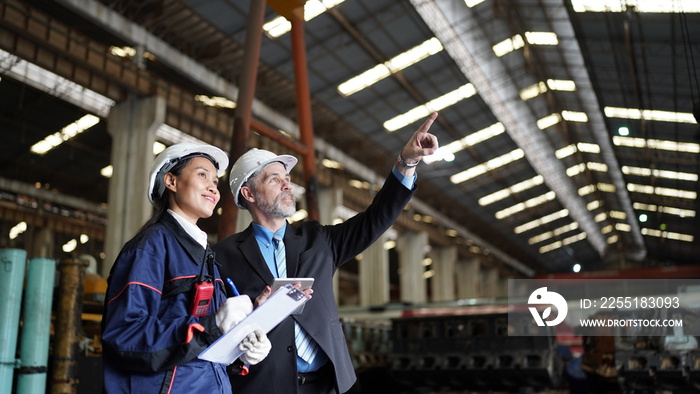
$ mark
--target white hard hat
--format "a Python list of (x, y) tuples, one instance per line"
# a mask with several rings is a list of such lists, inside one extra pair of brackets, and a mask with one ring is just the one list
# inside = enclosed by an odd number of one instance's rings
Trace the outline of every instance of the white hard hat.
[(167, 148), (156, 157), (151, 168), (148, 192), (148, 200), (155, 206), (155, 201), (160, 198), (165, 188), (163, 181), (163, 176), (175, 166), (181, 159), (201, 156), (205, 155), (214, 160), (215, 167), (217, 168), (217, 176), (221, 178), (228, 166), (228, 156), (220, 149), (211, 145), (199, 145), (192, 143), (178, 143)]
[(296, 158), (290, 155), (277, 155), (270, 151), (254, 148), (248, 151), (239, 158), (234, 164), (231, 170), (230, 177), (230, 187), (237, 206), (241, 209), (247, 209), (244, 204), (241, 204), (238, 197), (243, 184), (255, 173), (269, 164), (275, 162), (281, 162), (285, 167), (288, 174), (298, 162)]

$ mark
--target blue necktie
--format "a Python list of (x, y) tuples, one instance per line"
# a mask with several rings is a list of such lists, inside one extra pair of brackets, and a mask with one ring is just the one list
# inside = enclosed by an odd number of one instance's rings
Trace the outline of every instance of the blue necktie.
[[(297, 354), (305, 361), (310, 364), (313, 362), (317, 352), (317, 344), (313, 339), (309, 337), (300, 325), (295, 320), (295, 343), (297, 350)], [(284, 243), (280, 234), (276, 233), (272, 236), (276, 242), (275, 254), (275, 261), (279, 278), (283, 278), (287, 277), (286, 260), (286, 249)]]

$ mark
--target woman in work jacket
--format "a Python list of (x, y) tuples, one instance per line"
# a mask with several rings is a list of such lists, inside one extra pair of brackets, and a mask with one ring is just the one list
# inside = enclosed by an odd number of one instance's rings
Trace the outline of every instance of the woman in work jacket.
[[(225, 365), (201, 360), (196, 357), (220, 336), (251, 312), (253, 307), (248, 295), (227, 298), (214, 255), (207, 242), (207, 236), (196, 224), (198, 219), (210, 217), (220, 197), (217, 187), (218, 180), (228, 165), (228, 157), (218, 147), (181, 143), (167, 148), (155, 160), (151, 169), (148, 199), (158, 210), (133, 238), (125, 244), (112, 267), (108, 281), (103, 322), (104, 393), (232, 393)], [(247, 374), (247, 365), (257, 364), (270, 352), (270, 343), (264, 333), (258, 331), (249, 335), (240, 346), (244, 353), (236, 363), (238, 373)]]

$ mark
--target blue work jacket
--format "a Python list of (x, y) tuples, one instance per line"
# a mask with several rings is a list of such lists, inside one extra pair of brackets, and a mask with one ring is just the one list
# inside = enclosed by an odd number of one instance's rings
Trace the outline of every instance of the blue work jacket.
[[(186, 233), (171, 215), (165, 214), (163, 218), (140, 233), (124, 245), (112, 268), (108, 281), (103, 320), (104, 387), (106, 393), (232, 393), (225, 365), (200, 360), (196, 357), (222, 334), (215, 322), (215, 313), (225, 299), (225, 292), (213, 252), (209, 248), (205, 249)], [(198, 318), (191, 314), (193, 287), (205, 264), (205, 273), (214, 278), (215, 292), (207, 315)]]

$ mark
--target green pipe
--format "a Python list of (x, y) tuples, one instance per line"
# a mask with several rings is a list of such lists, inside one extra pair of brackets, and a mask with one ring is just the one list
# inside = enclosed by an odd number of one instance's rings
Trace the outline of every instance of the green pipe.
[(3, 343), (0, 347), (0, 393), (8, 393), (12, 392), (13, 375), (16, 364), (16, 352), (22, 290), (26, 261), (26, 251), (18, 249), (0, 249), (0, 285), (0, 339)]
[(47, 258), (31, 258), (28, 263), (22, 318), (23, 323), (20, 342), (20, 367), (17, 372), (17, 394), (46, 393), (47, 369), (54, 280), (56, 269), (56, 260)]

